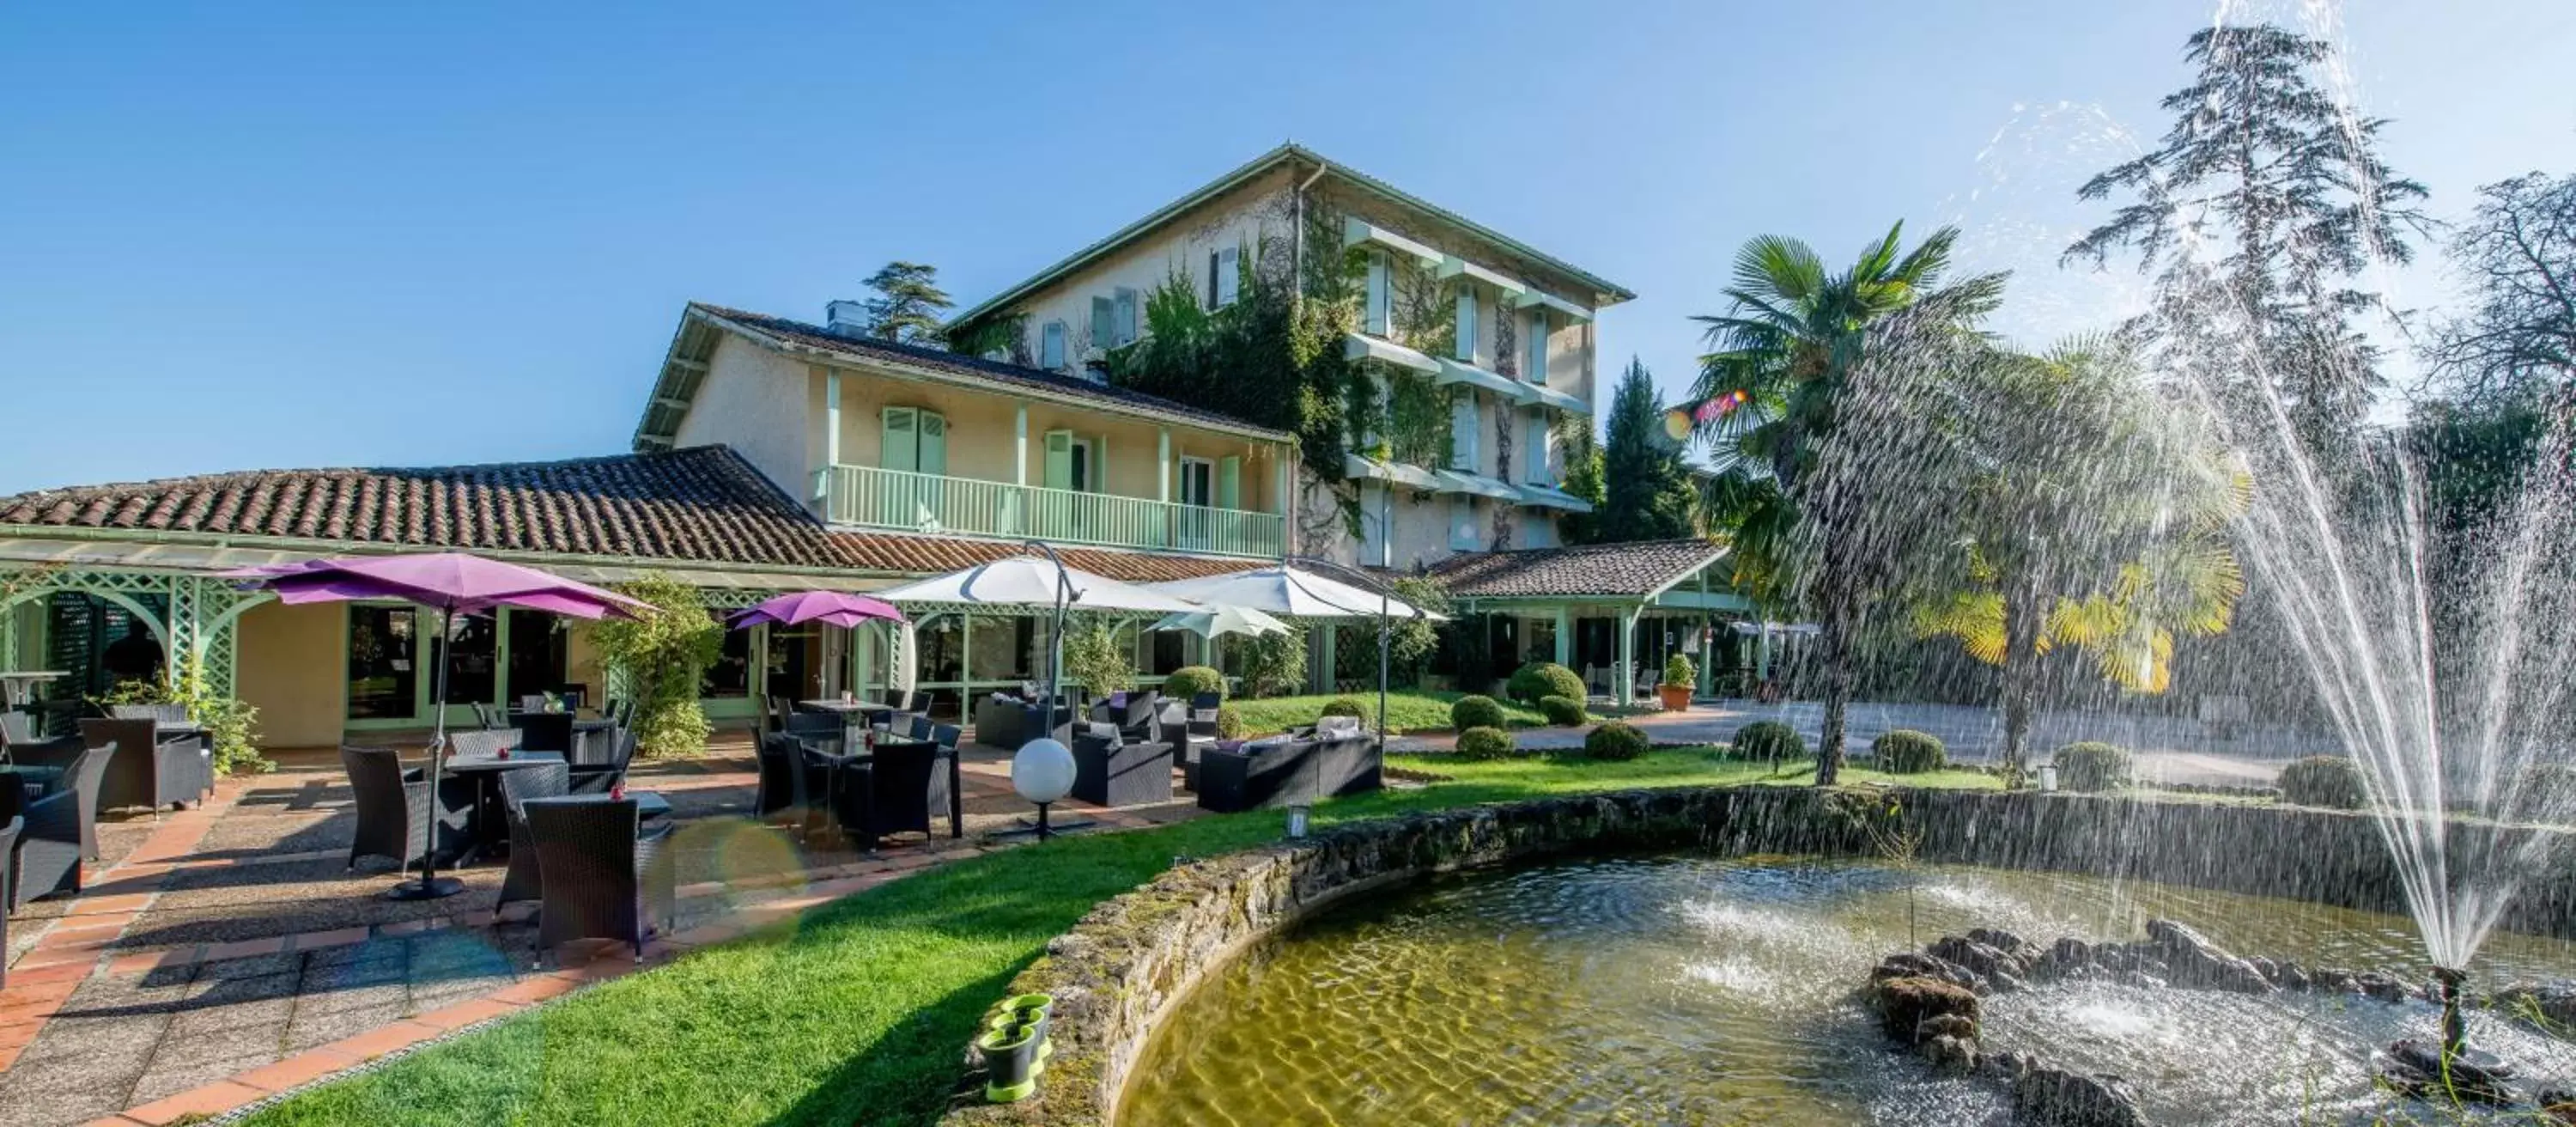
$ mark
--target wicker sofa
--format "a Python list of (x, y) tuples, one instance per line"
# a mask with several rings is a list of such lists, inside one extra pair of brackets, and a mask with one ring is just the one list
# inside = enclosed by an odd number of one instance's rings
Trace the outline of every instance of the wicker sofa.
[[(1042, 732), (1045, 726), (1038, 706), (1019, 697), (988, 694), (977, 701), (973, 714), (975, 744), (1006, 752), (1015, 752)], [(1056, 710), (1055, 736), (1061, 741), (1069, 739), (1071, 708), (1060, 704)]]
[(1311, 731), (1246, 743), (1234, 749), (1213, 745), (1199, 752), (1194, 773), (1199, 807), (1218, 812), (1232, 812), (1259, 808), (1310, 804), (1322, 798), (1364, 793), (1382, 788), (1382, 750), (1374, 734), (1355, 730), (1330, 730), (1319, 733)]

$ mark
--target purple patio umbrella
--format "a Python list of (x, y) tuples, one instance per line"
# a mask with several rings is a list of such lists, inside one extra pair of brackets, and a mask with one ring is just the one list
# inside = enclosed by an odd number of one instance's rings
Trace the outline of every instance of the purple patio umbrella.
[[(732, 615), (727, 624), (737, 630), (757, 625), (794, 625), (817, 622), (849, 629), (871, 621), (898, 623), (907, 621), (906, 616), (892, 604), (869, 596), (839, 591), (808, 591), (779, 595)], [(890, 687), (891, 664), (889, 660), (887, 674)]]
[[(456, 552), (394, 556), (326, 558), (225, 573), (226, 578), (250, 580), (249, 587), (274, 593), (288, 605), (370, 599), (399, 599), (442, 612), (441, 639), (450, 638), (455, 615), (485, 613), (499, 607), (515, 607), (586, 619), (614, 616), (631, 618), (651, 606), (636, 599), (525, 567)], [(452, 895), (462, 890), (461, 881), (437, 876), (433, 817), (424, 827), (423, 875), (417, 882), (403, 882), (388, 894), (394, 899), (427, 899)], [(429, 784), (435, 796), (445, 755), (445, 696), (448, 680), (449, 650), (444, 644), (434, 678), (435, 713)]]

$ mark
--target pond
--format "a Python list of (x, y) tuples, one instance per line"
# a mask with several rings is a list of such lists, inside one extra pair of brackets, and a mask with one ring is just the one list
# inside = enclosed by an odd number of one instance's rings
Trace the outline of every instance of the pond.
[[(1169, 1015), (1131, 1076), (1118, 1119), (1124, 1127), (1230, 1124), (1973, 1124), (2010, 1122), (2008, 1099), (1994, 1080), (1945, 1077), (1886, 1040), (1856, 993), (1879, 957), (1978, 926), (2008, 929), (2045, 946), (2059, 937), (2136, 940), (2149, 917), (2183, 920), (2235, 952), (2422, 979), (2423, 951), (2408, 920), (2300, 903), (2093, 878), (1948, 866), (1777, 858), (1602, 857), (1448, 875), (1338, 904), (1215, 971)], [(2216, 1124), (2340, 1121), (2374, 1110), (2409, 1112), (2372, 1083), (2371, 1051), (2400, 1036), (2432, 1036), (2432, 1007), (2306, 995), (2263, 997), (2072, 982), (1987, 998), (1986, 1051), (2038, 1051), (2056, 1065), (2129, 1077), (2156, 1121)], [(2576, 972), (2576, 944), (2499, 934), (2474, 967), (2480, 987)], [(2470, 1039), (2543, 1076), (2576, 1077), (2576, 1049), (2479, 1013)]]

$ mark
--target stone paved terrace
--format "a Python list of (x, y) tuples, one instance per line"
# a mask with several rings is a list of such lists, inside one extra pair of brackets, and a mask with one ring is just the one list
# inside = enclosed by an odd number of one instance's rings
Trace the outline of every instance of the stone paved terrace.
[[(283, 752), (279, 772), (224, 781), (203, 809), (101, 820), (102, 863), (92, 863), (81, 896), (29, 903), (11, 922), (7, 987), (0, 989), (0, 1127), (50, 1127), (96, 1120), (128, 1127), (227, 1111), (393, 1051), (635, 969), (620, 945), (577, 944), (540, 969), (534, 946), (533, 903), (493, 913), (502, 867), (489, 864), (460, 871), (469, 891), (441, 901), (401, 904), (380, 896), (397, 878), (382, 862), (344, 870), (355, 815), (335, 751)], [(967, 838), (898, 836), (873, 855), (808, 847), (747, 817), (756, 782), (749, 746), (738, 738), (703, 760), (637, 766), (629, 785), (667, 796), (679, 821), (680, 917), (648, 951), (647, 966), (692, 947), (726, 940), (795, 912), (954, 858), (1005, 847), (984, 837), (1028, 810), (1009, 790), (1006, 758), (970, 750), (965, 759)], [(1109, 811), (1063, 805), (1118, 828), (1174, 820), (1197, 813), (1186, 797), (1174, 804)]]

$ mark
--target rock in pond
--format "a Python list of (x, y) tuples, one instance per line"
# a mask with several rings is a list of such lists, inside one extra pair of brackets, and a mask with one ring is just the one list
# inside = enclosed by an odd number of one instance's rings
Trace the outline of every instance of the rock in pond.
[(2051, 1067), (2033, 1067), (2013, 1082), (2012, 1093), (2020, 1123), (2038, 1127), (2145, 1127), (2149, 1122), (2138, 1099), (2117, 1076), (2085, 1075)]
[(1916, 1044), (1928, 1021), (1956, 1016), (1968, 1022), (1972, 1037), (1981, 1012), (1979, 997), (1967, 988), (1935, 978), (1923, 977), (1894, 977), (1874, 981), (1869, 991), (1871, 1002), (1881, 1016), (1884, 1029), (1889, 1036), (1907, 1044)]

